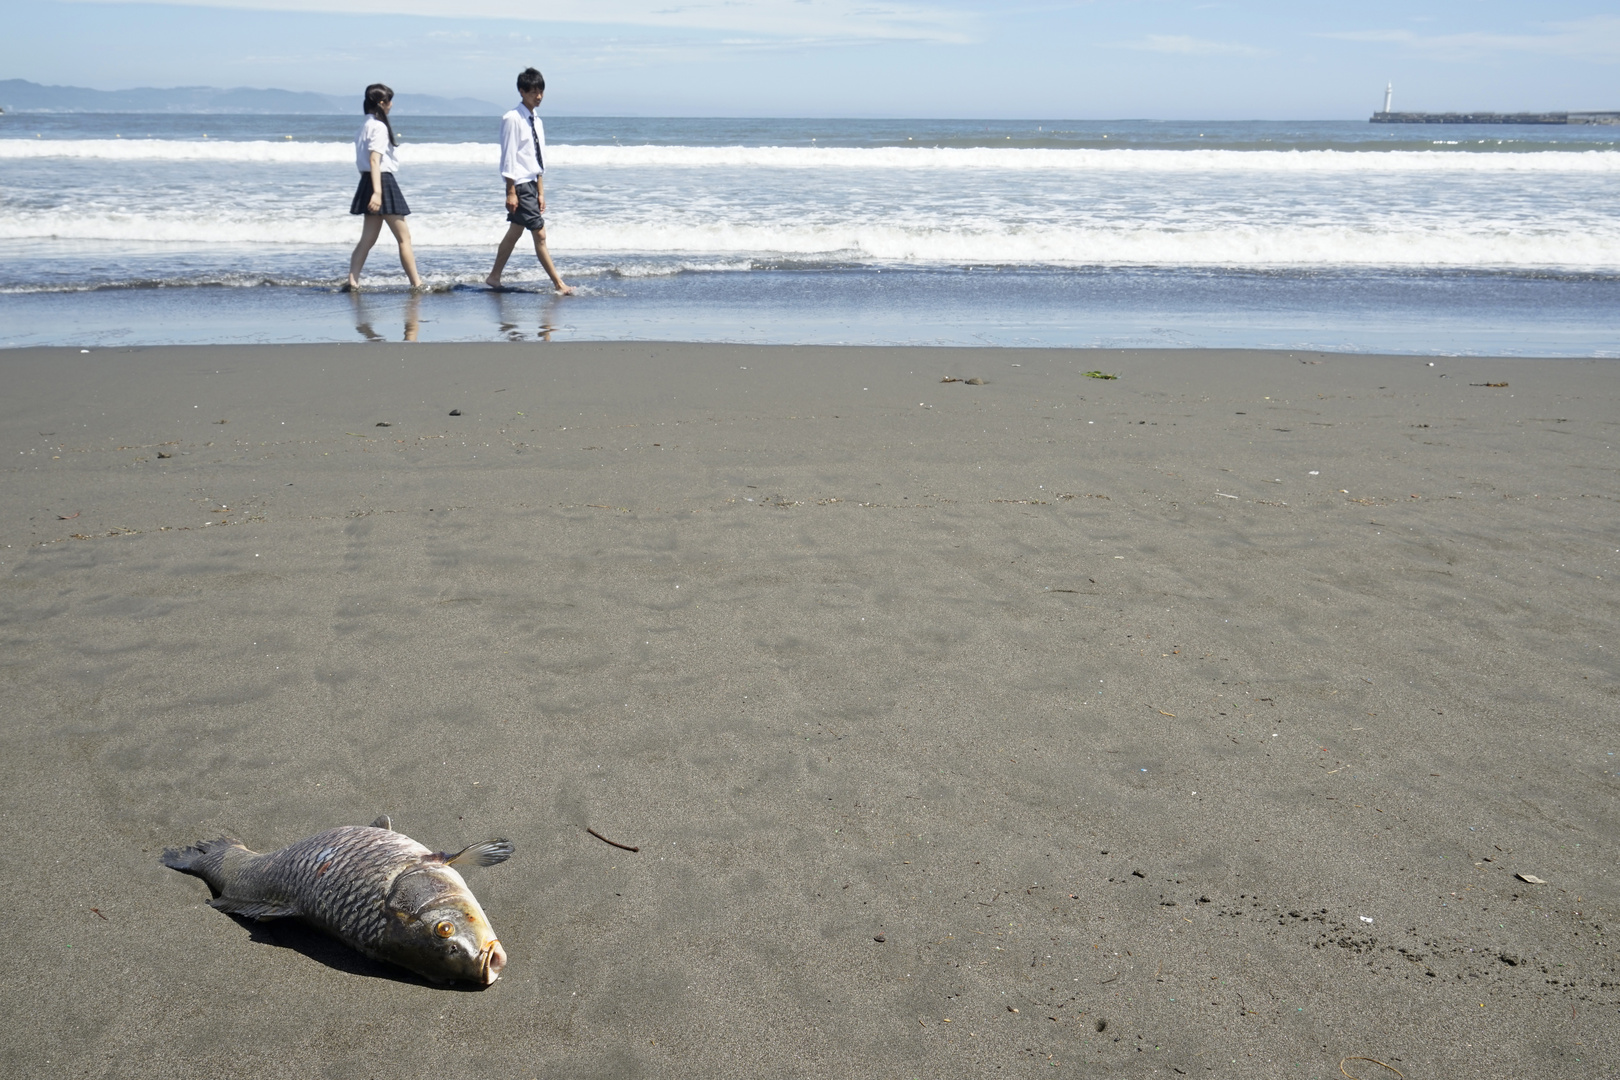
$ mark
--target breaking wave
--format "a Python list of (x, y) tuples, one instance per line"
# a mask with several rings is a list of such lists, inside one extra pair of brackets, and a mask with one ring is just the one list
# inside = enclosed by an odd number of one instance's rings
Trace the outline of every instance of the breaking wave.
[[(1432, 267), (1620, 269), (1620, 227), (1573, 224), (1565, 229), (1516, 229), (1497, 223), (1351, 224), (1016, 224), (985, 218), (910, 225), (853, 219), (823, 223), (629, 221), (557, 214), (548, 229), (552, 249), (570, 262), (611, 255), (623, 276), (662, 274), (673, 257), (686, 269), (740, 269), (757, 259), (834, 259), (851, 264), (1040, 266), (1089, 265), (1220, 267)], [(208, 249), (250, 244), (282, 249), (351, 247), (357, 232), (353, 217), (328, 212), (317, 216), (169, 212), (137, 214), (54, 211), (34, 214), (0, 213), (0, 240), (28, 246), (61, 241)], [(411, 218), (417, 250), (425, 255), (435, 249), (492, 250), (505, 224), (490, 215), (447, 212)], [(624, 262), (619, 257), (649, 256), (646, 263)]]
[[(1620, 152), (1592, 150), (1511, 152), (1432, 151), (1060, 149), (961, 147), (851, 147), (551, 145), (547, 152), (552, 165), (609, 168), (734, 168), (888, 170), (979, 170), (1012, 172), (1163, 173), (1390, 174), (1413, 173), (1620, 173)], [(63, 159), (323, 165), (353, 163), (352, 143), (344, 142), (119, 139), (49, 140), (0, 139), (0, 160)], [(499, 149), (492, 143), (407, 143), (401, 145), (400, 160), (409, 164), (497, 167)]]

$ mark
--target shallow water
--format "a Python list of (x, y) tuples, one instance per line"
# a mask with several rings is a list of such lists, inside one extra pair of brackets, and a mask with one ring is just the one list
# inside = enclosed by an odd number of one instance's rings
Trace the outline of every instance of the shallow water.
[[(1615, 355), (1620, 336), (1620, 134), (1608, 127), (1394, 126), (1346, 123), (1173, 123), (548, 119), (548, 235), (563, 272), (586, 295), (560, 305), (528, 292), (492, 299), (478, 289), (504, 225), (492, 118), (396, 118), (419, 263), (433, 293), (410, 306), (390, 240), (378, 244), (366, 271), (376, 293), (358, 303), (334, 295), (359, 226), (346, 211), (354, 180), (351, 117), (21, 116), (0, 123), (0, 344), (350, 339), (365, 325), (402, 337), (411, 309), (421, 339), (477, 340), (543, 332), (574, 338), (656, 337), (686, 340), (1231, 345), (1371, 351)], [(544, 283), (531, 255), (520, 249), (508, 282), (531, 291)]]

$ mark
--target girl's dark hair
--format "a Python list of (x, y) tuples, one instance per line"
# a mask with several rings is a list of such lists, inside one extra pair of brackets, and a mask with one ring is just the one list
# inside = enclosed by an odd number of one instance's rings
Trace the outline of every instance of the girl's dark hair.
[(384, 84), (375, 83), (368, 86), (365, 91), (363, 106), (363, 112), (383, 122), (388, 131), (390, 146), (397, 146), (397, 138), (393, 130), (387, 113), (380, 108), (382, 103), (393, 101), (394, 91)]
[(517, 87), (520, 93), (525, 93), (536, 90), (543, 92), (546, 84), (543, 75), (536, 68), (528, 67), (517, 76)]

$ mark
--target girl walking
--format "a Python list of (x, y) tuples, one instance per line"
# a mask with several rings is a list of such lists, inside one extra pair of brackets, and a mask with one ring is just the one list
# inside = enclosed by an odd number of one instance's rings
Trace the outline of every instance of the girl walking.
[(395, 178), (398, 166), (395, 150), (397, 143), (389, 119), (394, 93), (387, 85), (376, 83), (366, 87), (363, 106), (366, 119), (355, 139), (357, 167), (360, 173), (359, 184), (351, 204), (350, 214), (364, 216), (362, 235), (351, 256), (347, 288), (353, 290), (359, 288), (359, 276), (371, 249), (380, 235), (382, 225), (386, 222), (398, 242), (401, 264), (413, 289), (421, 288), (421, 280), (416, 267), (409, 228), (405, 220), (410, 210)]

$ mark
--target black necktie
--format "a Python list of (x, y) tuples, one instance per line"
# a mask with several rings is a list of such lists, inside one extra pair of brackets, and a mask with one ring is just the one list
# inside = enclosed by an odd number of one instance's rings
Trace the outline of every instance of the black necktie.
[(528, 113), (528, 122), (531, 129), (531, 134), (534, 141), (535, 151), (537, 162), (540, 170), (543, 174), (543, 158), (541, 152), (539, 140), (532, 111)]

